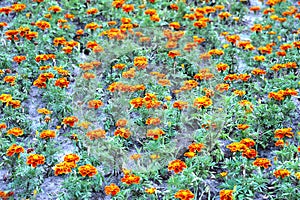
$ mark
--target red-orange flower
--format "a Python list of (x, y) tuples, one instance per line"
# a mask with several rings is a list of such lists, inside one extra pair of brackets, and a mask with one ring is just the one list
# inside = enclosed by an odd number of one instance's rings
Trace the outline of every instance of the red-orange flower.
[(260, 167), (264, 167), (266, 169), (270, 166), (271, 166), (270, 160), (269, 160), (265, 158), (257, 158), (253, 163), (254, 166)]
[(63, 119), (63, 124), (66, 124), (72, 127), (73, 127), (76, 122), (78, 122), (78, 118), (74, 116), (70, 116), (72, 117), (67, 117)]
[(178, 198), (182, 200), (190, 200), (194, 198), (194, 194), (189, 190), (180, 190), (176, 192), (174, 196), (176, 198)]
[(171, 161), (168, 166), (168, 171), (175, 171), (173, 172), (177, 174), (183, 171), (185, 167), (186, 168), (187, 168), (186, 164), (184, 164), (186, 163), (180, 160), (173, 160), (175, 161)]
[(128, 185), (135, 184), (139, 184), (140, 182), (140, 177), (133, 174), (126, 174), (121, 180), (122, 182), (127, 184)]
[(62, 77), (64, 78), (60, 78), (56, 80), (55, 85), (56, 86), (61, 87), (59, 88), (68, 87), (69, 83), (70, 82), (66, 79), (68, 78)]
[(111, 185), (105, 186), (105, 191), (106, 195), (110, 195), (113, 196), (118, 195), (116, 194), (120, 192), (120, 188), (116, 185), (113, 183), (109, 184)]
[(78, 169), (79, 173), (84, 177), (87, 176), (91, 177), (97, 174), (98, 173), (96, 168), (93, 166), (89, 164), (83, 166), (80, 166)]
[(88, 103), (88, 107), (91, 108), (97, 109), (102, 106), (104, 105), (102, 101), (100, 100), (90, 100)]
[(220, 200), (233, 200), (233, 190), (220, 190)]
[(26, 164), (29, 165), (30, 165), (35, 168), (37, 165), (41, 165), (45, 163), (45, 157), (43, 155), (37, 154), (30, 154), (27, 158)]
[(278, 177), (284, 178), (290, 176), (290, 172), (286, 169), (281, 169), (277, 170), (273, 173), (276, 178), (280, 178)]
[(17, 127), (15, 127), (7, 131), (7, 134), (11, 135), (9, 134), (16, 136), (17, 137), (23, 135), (23, 130)]
[(14, 145), (11, 145), (8, 149), (6, 153), (6, 155), (11, 157), (12, 156), (15, 154), (19, 154), (18, 155), (21, 153), (24, 153), (24, 149), (23, 147), (16, 144), (12, 144)]
[(43, 130), (40, 135), (40, 138), (44, 139), (55, 138), (56, 136), (56, 134), (54, 130)]

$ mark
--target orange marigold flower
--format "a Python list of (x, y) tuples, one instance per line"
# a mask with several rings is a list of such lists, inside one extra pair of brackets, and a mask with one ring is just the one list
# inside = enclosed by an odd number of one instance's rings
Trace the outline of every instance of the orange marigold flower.
[(128, 185), (135, 184), (139, 184), (140, 182), (140, 177), (133, 174), (126, 174), (122, 179), (121, 177), (121, 182), (126, 183)]
[(131, 133), (129, 130), (129, 129), (122, 128), (118, 128), (114, 133), (115, 136), (119, 136), (124, 138), (127, 139), (130, 137)]
[(247, 150), (243, 151), (242, 156), (247, 158), (250, 159), (255, 158), (257, 155), (257, 153), (255, 149), (245, 149)]
[(40, 138), (44, 139), (55, 138), (56, 136), (56, 134), (54, 130), (43, 130), (40, 135)]
[(260, 10), (260, 7), (258, 6), (254, 6), (249, 8), (250, 11), (254, 11), (255, 12)]
[(87, 176), (91, 177), (97, 174), (98, 173), (96, 167), (93, 166), (89, 164), (86, 165), (78, 167), (79, 174), (80, 173), (83, 177)]
[(64, 161), (70, 163), (75, 163), (79, 161), (80, 159), (80, 157), (76, 154), (68, 154), (64, 156)]
[(253, 69), (251, 73), (254, 75), (265, 75), (266, 73), (266, 71), (258, 68), (254, 68), (256, 69)]
[(245, 144), (248, 148), (253, 147), (255, 144), (254, 140), (253, 140), (249, 138), (244, 138), (246, 139), (242, 139), (240, 142), (241, 144)]
[(205, 96), (201, 97), (199, 97), (194, 100), (194, 106), (200, 109), (203, 108), (204, 108), (208, 107), (212, 105), (212, 100), (209, 98)]
[(156, 192), (156, 188), (147, 188), (146, 187), (145, 192), (149, 194), (154, 194)]
[(132, 99), (130, 102), (130, 103), (134, 108), (138, 108), (142, 107), (144, 102), (144, 98), (139, 97)]
[(130, 156), (130, 159), (135, 160), (137, 160), (141, 158), (141, 154), (134, 154)]
[(257, 158), (253, 163), (254, 166), (260, 167), (264, 167), (266, 169), (270, 166), (271, 166), (270, 160), (269, 160), (265, 158)]
[(173, 107), (175, 108), (178, 108), (179, 110), (183, 110), (183, 109), (188, 107), (188, 103), (183, 101), (176, 101), (173, 103)]
[(161, 135), (165, 134), (165, 133), (162, 129), (158, 128), (154, 129), (149, 129), (147, 132), (146, 136), (149, 137), (153, 138), (154, 140), (158, 140)]
[(5, 123), (1, 123), (0, 126), (0, 131), (2, 129), (6, 129), (7, 127)]
[(134, 10), (134, 5), (132, 4), (124, 4), (122, 7), (122, 9), (123, 11), (128, 13)]
[(47, 29), (51, 27), (49, 23), (46, 21), (40, 20), (42, 21), (37, 21), (35, 24), (37, 27), (43, 30)]
[(195, 154), (197, 153), (191, 152), (187, 152), (183, 155), (189, 158), (191, 158), (197, 155)]
[(14, 145), (11, 145), (8, 149), (6, 153), (6, 155), (11, 157), (12, 156), (15, 154), (19, 154), (18, 155), (21, 153), (24, 153), (24, 149), (23, 147), (16, 144), (12, 144)]
[(56, 80), (55, 85), (56, 86), (61, 87), (59, 88), (68, 87), (69, 83), (70, 82), (66, 79), (68, 78), (62, 77), (64, 78), (60, 78)]
[(178, 198), (182, 200), (190, 200), (194, 198), (194, 194), (189, 190), (180, 190), (176, 192), (174, 196), (176, 198)]
[(275, 146), (284, 147), (284, 143), (285, 144), (283, 140), (279, 140), (275, 142)]
[(109, 195), (114, 196), (116, 195), (120, 192), (120, 188), (118, 186), (113, 183), (109, 184), (111, 185), (105, 186), (105, 191), (106, 195)]
[(256, 61), (265, 61), (265, 57), (261, 55), (259, 56), (254, 56), (253, 60), (254, 59)]
[(179, 29), (180, 28), (180, 24), (177, 22), (171, 22), (169, 25), (170, 28)]
[(161, 122), (159, 118), (148, 118), (145, 123), (147, 125), (157, 125), (161, 123), (159, 122)]
[(228, 12), (222, 12), (218, 14), (219, 18), (222, 19), (226, 19), (230, 17), (232, 15)]
[(216, 85), (216, 90), (220, 91), (221, 92), (228, 91), (229, 90), (229, 86), (231, 85), (228, 84), (220, 84)]
[(186, 163), (180, 160), (173, 160), (175, 161), (171, 161), (168, 166), (168, 171), (175, 171), (173, 172), (177, 174), (181, 172), (182, 172), (184, 168), (187, 168), (186, 164), (184, 164)]
[(53, 11), (51, 12), (57, 13), (61, 11), (62, 9), (58, 6), (52, 6), (48, 8), (48, 11)]
[(34, 169), (37, 165), (41, 165), (45, 163), (45, 157), (43, 155), (37, 154), (30, 154), (27, 158), (26, 164), (29, 165), (31, 165)]
[(173, 51), (169, 51), (168, 56), (172, 58), (174, 58), (181, 55), (180, 51), (178, 50), (171, 50)]
[(219, 196), (220, 194), (220, 200), (233, 200), (233, 192), (235, 191), (231, 190), (220, 190)]
[(7, 131), (7, 134), (16, 136), (17, 137), (23, 135), (23, 130), (17, 127), (15, 127)]
[(92, 15), (92, 14), (96, 14), (100, 11), (96, 8), (91, 8), (87, 10), (86, 13)]
[(13, 4), (11, 7), (15, 12), (19, 12), (23, 11), (26, 7), (26, 5), (25, 4), (21, 4), (15, 3), (17, 4)]
[(253, 32), (261, 32), (263, 30), (263, 26), (260, 24), (255, 24), (249, 29)]
[(292, 132), (292, 128), (282, 128), (284, 129), (279, 129), (275, 130), (274, 134), (276, 135), (273, 137), (281, 139), (285, 137), (285, 136), (290, 138), (293, 137), (294, 133)]
[(134, 66), (138, 67), (139, 71), (141, 69), (145, 69), (147, 67), (148, 63), (148, 59), (146, 57), (140, 56), (139, 57), (135, 57), (134, 60)]
[(102, 106), (104, 105), (102, 101), (100, 100), (90, 100), (88, 103), (88, 108), (92, 108), (97, 109)]
[(65, 161), (57, 164), (53, 167), (55, 177), (56, 176), (57, 176), (61, 174), (66, 174), (70, 173), (75, 166), (74, 167), (74, 163), (66, 162)]
[(91, 22), (91, 23), (86, 24), (85, 29), (96, 30), (96, 29), (102, 27), (100, 26), (96, 23), (95, 22)]
[(18, 64), (23, 61), (26, 60), (26, 56), (15, 56), (13, 59), (13, 61), (17, 62)]
[(119, 127), (125, 127), (127, 124), (127, 120), (125, 119), (120, 119), (116, 122), (116, 126)]
[(247, 93), (245, 91), (239, 90), (235, 90), (234, 93), (235, 95), (239, 96), (243, 96)]
[(224, 71), (228, 68), (230, 67), (228, 65), (223, 63), (220, 63), (216, 65), (217, 70), (220, 72), (220, 71)]
[(90, 140), (96, 140), (94, 139), (104, 138), (106, 137), (106, 133), (105, 130), (100, 129), (96, 129), (98, 130), (95, 130), (87, 132), (86, 136), (89, 137)]
[(188, 146), (190, 152), (201, 152), (201, 150), (205, 147), (203, 143), (193, 143)]
[(280, 170), (276, 170), (273, 174), (276, 178), (280, 178), (278, 177), (284, 178), (290, 176), (291, 173), (286, 169), (278, 169)]
[(238, 35), (228, 35), (230, 36), (226, 36), (226, 40), (231, 43), (234, 44), (238, 41), (240, 40), (240, 36)]
[(77, 121), (78, 123), (78, 118), (74, 116), (69, 116), (71, 117), (67, 117), (63, 119), (63, 124), (69, 125), (69, 126), (73, 127), (74, 126)]
[(234, 142), (226, 146), (226, 148), (230, 149), (231, 152), (235, 152), (240, 151), (238, 152), (243, 152), (248, 149), (247, 145), (243, 144), (239, 142)]

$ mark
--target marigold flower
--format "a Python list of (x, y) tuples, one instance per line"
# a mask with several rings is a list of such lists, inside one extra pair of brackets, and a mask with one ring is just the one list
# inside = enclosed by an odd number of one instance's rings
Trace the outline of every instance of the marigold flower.
[(51, 12), (57, 13), (61, 11), (62, 9), (58, 6), (52, 6), (48, 8), (48, 11), (53, 11)]
[(180, 24), (177, 22), (171, 22), (169, 25), (170, 28), (179, 29), (180, 28)]
[(208, 107), (212, 105), (212, 100), (209, 98), (205, 96), (201, 97), (199, 97), (194, 100), (194, 106), (200, 109), (200, 108), (204, 108)]
[(253, 163), (254, 166), (260, 167), (264, 167), (266, 169), (270, 166), (271, 166), (270, 160), (269, 160), (265, 158), (257, 158)]
[(11, 157), (12, 156), (15, 154), (19, 154), (18, 155), (21, 153), (24, 153), (24, 149), (23, 147), (16, 144), (12, 144), (14, 145), (11, 145), (8, 149), (6, 153), (6, 155)]
[(235, 152), (240, 151), (238, 152), (243, 152), (248, 149), (247, 145), (244, 144), (239, 142), (234, 142), (226, 146), (226, 148), (230, 149), (231, 152)]
[(67, 117), (63, 119), (63, 124), (66, 124), (72, 127), (74, 126), (77, 121), (78, 123), (78, 118), (74, 116), (70, 116), (72, 117)]
[(138, 67), (139, 71), (141, 69), (145, 69), (147, 67), (148, 63), (148, 59), (146, 57), (140, 56), (139, 57), (135, 57), (134, 60), (134, 66)]
[(159, 122), (161, 122), (159, 118), (148, 118), (145, 123), (147, 125), (157, 125), (161, 123)]
[(70, 82), (66, 79), (68, 78), (62, 77), (64, 78), (60, 78), (56, 80), (55, 85), (56, 86), (61, 87), (59, 88), (68, 87), (69, 83)]
[(114, 133), (115, 136), (119, 136), (124, 138), (127, 139), (130, 137), (131, 133), (129, 130), (129, 129), (122, 128), (118, 128)]
[(37, 21), (35, 24), (37, 27), (43, 30), (48, 29), (52, 26), (46, 21), (40, 20), (42, 21)]
[(134, 10), (134, 5), (132, 4), (124, 4), (122, 7), (122, 9), (123, 11), (128, 13)]
[(17, 137), (23, 135), (23, 130), (17, 127), (15, 127), (7, 131), (8, 136), (9, 135), (13, 135)]
[(97, 174), (98, 173), (96, 167), (93, 166), (89, 164), (88, 164), (86, 165), (85, 165), (78, 167), (78, 170), (80, 174), (84, 177), (87, 176), (91, 177)]
[(231, 190), (220, 190), (220, 195), (219, 193), (220, 197), (220, 200), (233, 200), (233, 192), (235, 191)]
[(116, 195), (120, 192), (120, 188), (118, 186), (113, 183), (109, 184), (111, 185), (105, 186), (105, 191), (106, 195), (109, 195), (114, 196)]
[(228, 12), (222, 12), (218, 14), (219, 18), (223, 20), (224, 19), (226, 19), (230, 17), (232, 15)]
[(174, 58), (181, 55), (180, 51), (178, 50), (171, 50), (173, 51), (169, 51), (168, 56), (172, 58)]
[(263, 30), (263, 26), (260, 24), (255, 24), (249, 29), (253, 32), (261, 32)]
[(43, 155), (37, 154), (30, 154), (27, 158), (26, 164), (29, 165), (31, 165), (34, 169), (37, 165), (41, 165), (45, 163), (45, 157)]
[(87, 10), (86, 13), (90, 15), (95, 14), (96, 14), (100, 11), (96, 8), (91, 8)]
[(143, 106), (144, 100), (143, 98), (139, 97), (135, 98), (130, 101), (130, 103), (134, 108), (139, 108)]
[(163, 129), (157, 128), (155, 129), (149, 129), (147, 132), (146, 136), (149, 137), (153, 138), (155, 140), (159, 139), (160, 136), (166, 133), (162, 130)]
[(90, 100), (88, 103), (88, 108), (92, 108), (97, 109), (102, 106), (104, 105), (102, 101), (100, 100)]
[(188, 103), (183, 101), (176, 101), (173, 103), (173, 107), (175, 108), (179, 108), (177, 109), (181, 110), (188, 107)]
[(104, 138), (106, 137), (106, 133), (105, 130), (100, 129), (96, 129), (98, 130), (95, 130), (87, 132), (86, 136), (89, 137), (90, 140), (96, 140), (94, 139)]
[(184, 168), (187, 168), (186, 164), (184, 164), (186, 163), (180, 160), (173, 160), (175, 161), (171, 161), (168, 166), (168, 171), (175, 171), (173, 172), (177, 174), (181, 172), (182, 172)]
[(53, 168), (55, 177), (56, 176), (57, 176), (61, 174), (66, 174), (70, 173), (75, 166), (74, 163), (70, 162), (63, 161), (63, 162), (56, 164)]
[(254, 140), (250, 139), (251, 138), (246, 138), (244, 139), (243, 139), (239, 142), (242, 144), (244, 144), (249, 148), (253, 147), (255, 144)]
[(276, 170), (273, 174), (276, 178), (280, 178), (278, 177), (284, 178), (290, 176), (290, 172), (286, 169), (278, 169), (280, 170)]
[(194, 198), (194, 194), (189, 190), (180, 190), (176, 192), (174, 196), (176, 198), (178, 198), (182, 200), (190, 200)]
[(56, 134), (54, 130), (43, 130), (40, 135), (40, 138), (44, 139), (55, 138), (56, 136)]
[(156, 192), (156, 188), (147, 188), (146, 187), (145, 192), (149, 194), (154, 194)]
[(126, 183), (128, 185), (135, 184), (139, 184), (140, 182), (140, 177), (133, 174), (126, 174), (122, 179), (121, 177), (121, 182)]
[(290, 138), (293, 137), (294, 133), (292, 132), (292, 128), (282, 128), (284, 129), (279, 129), (275, 130), (274, 134), (276, 135), (273, 137), (281, 139), (285, 137), (285, 136)]
[(257, 155), (257, 153), (255, 149), (245, 149), (247, 150), (243, 151), (242, 156), (247, 158), (250, 159), (255, 158)]

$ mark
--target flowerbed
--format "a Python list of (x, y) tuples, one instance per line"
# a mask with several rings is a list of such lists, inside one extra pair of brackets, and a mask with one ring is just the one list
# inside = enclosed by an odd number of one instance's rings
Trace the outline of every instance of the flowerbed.
[(293, 1), (270, 0), (263, 2), (220, 0), (216, 1), (102, 0), (71, 1), (33, 0), (22, 0), (17, 2), (0, 4), (1, 53), (0, 78), (0, 198), (5, 199), (200, 199), (300, 199), (299, 179), (300, 125), (299, 87), (300, 41), (299, 2)]

